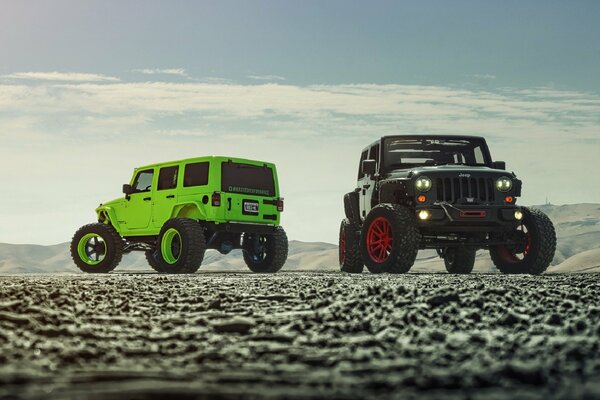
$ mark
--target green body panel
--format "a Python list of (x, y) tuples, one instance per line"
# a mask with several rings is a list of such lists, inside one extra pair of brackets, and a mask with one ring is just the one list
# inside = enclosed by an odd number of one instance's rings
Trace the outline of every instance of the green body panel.
[[(181, 217), (216, 223), (239, 222), (280, 225), (280, 214), (275, 204), (264, 204), (263, 200), (272, 201), (280, 198), (276, 168), (274, 164), (260, 161), (218, 156), (209, 156), (149, 165), (135, 169), (130, 183), (133, 187), (137, 174), (146, 171), (153, 171), (151, 187), (145, 192), (131, 194), (100, 205), (96, 210), (99, 221), (112, 224), (121, 236), (147, 236), (158, 235), (163, 224), (170, 218)], [(251, 194), (240, 194), (221, 190), (221, 165), (228, 162), (269, 168), (273, 171), (274, 191), (273, 196), (263, 196)], [(184, 187), (184, 173), (186, 164), (209, 162), (208, 183), (202, 186)], [(176, 188), (162, 190), (158, 190), (159, 170), (166, 167), (179, 167)], [(243, 201), (253, 201), (258, 203), (258, 215), (249, 215), (243, 212)], [(218, 191), (221, 195), (221, 206), (211, 206), (211, 196)], [(264, 219), (266, 214), (276, 219)]]

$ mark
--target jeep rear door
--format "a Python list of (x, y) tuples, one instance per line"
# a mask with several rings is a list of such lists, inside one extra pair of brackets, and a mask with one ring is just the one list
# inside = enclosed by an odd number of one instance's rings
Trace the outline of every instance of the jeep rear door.
[(222, 205), (225, 209), (225, 219), (229, 221), (252, 222), (279, 224), (279, 214), (277, 210), (277, 196), (275, 180), (276, 176), (272, 167), (265, 165), (258, 165), (228, 161), (221, 163), (221, 179)]

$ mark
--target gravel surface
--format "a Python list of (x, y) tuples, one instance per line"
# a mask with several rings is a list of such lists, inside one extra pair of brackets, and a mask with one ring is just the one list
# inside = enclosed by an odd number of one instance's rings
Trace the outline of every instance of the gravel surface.
[(281, 273), (273, 275), (209, 273), (180, 276), (122, 273), (106, 275), (0, 276), (0, 399), (136, 399), (173, 397), (182, 399), (255, 398), (446, 398), (600, 398), (600, 290), (598, 274), (529, 276), (421, 274), (393, 275), (350, 275), (335, 273)]

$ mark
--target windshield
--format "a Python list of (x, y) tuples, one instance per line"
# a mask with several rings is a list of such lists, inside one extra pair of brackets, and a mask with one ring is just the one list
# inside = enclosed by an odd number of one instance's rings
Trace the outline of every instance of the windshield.
[(385, 138), (384, 143), (383, 162), (385, 170), (403, 169), (421, 166), (450, 165), (491, 166), (490, 158), (486, 144), (482, 139), (474, 138), (399, 138)]
[(222, 175), (222, 191), (227, 192), (251, 195), (268, 196), (275, 196), (275, 187), (273, 173), (273, 169), (263, 166), (257, 166), (232, 162), (223, 162), (221, 171)]

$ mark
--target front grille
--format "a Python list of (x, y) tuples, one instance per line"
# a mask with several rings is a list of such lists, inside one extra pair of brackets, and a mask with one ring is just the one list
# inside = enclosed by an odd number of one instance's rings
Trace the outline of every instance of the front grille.
[(442, 201), (454, 203), (462, 199), (471, 198), (478, 202), (495, 202), (494, 180), (490, 178), (475, 178), (458, 177), (454, 178), (436, 178), (437, 194), (438, 201)]

